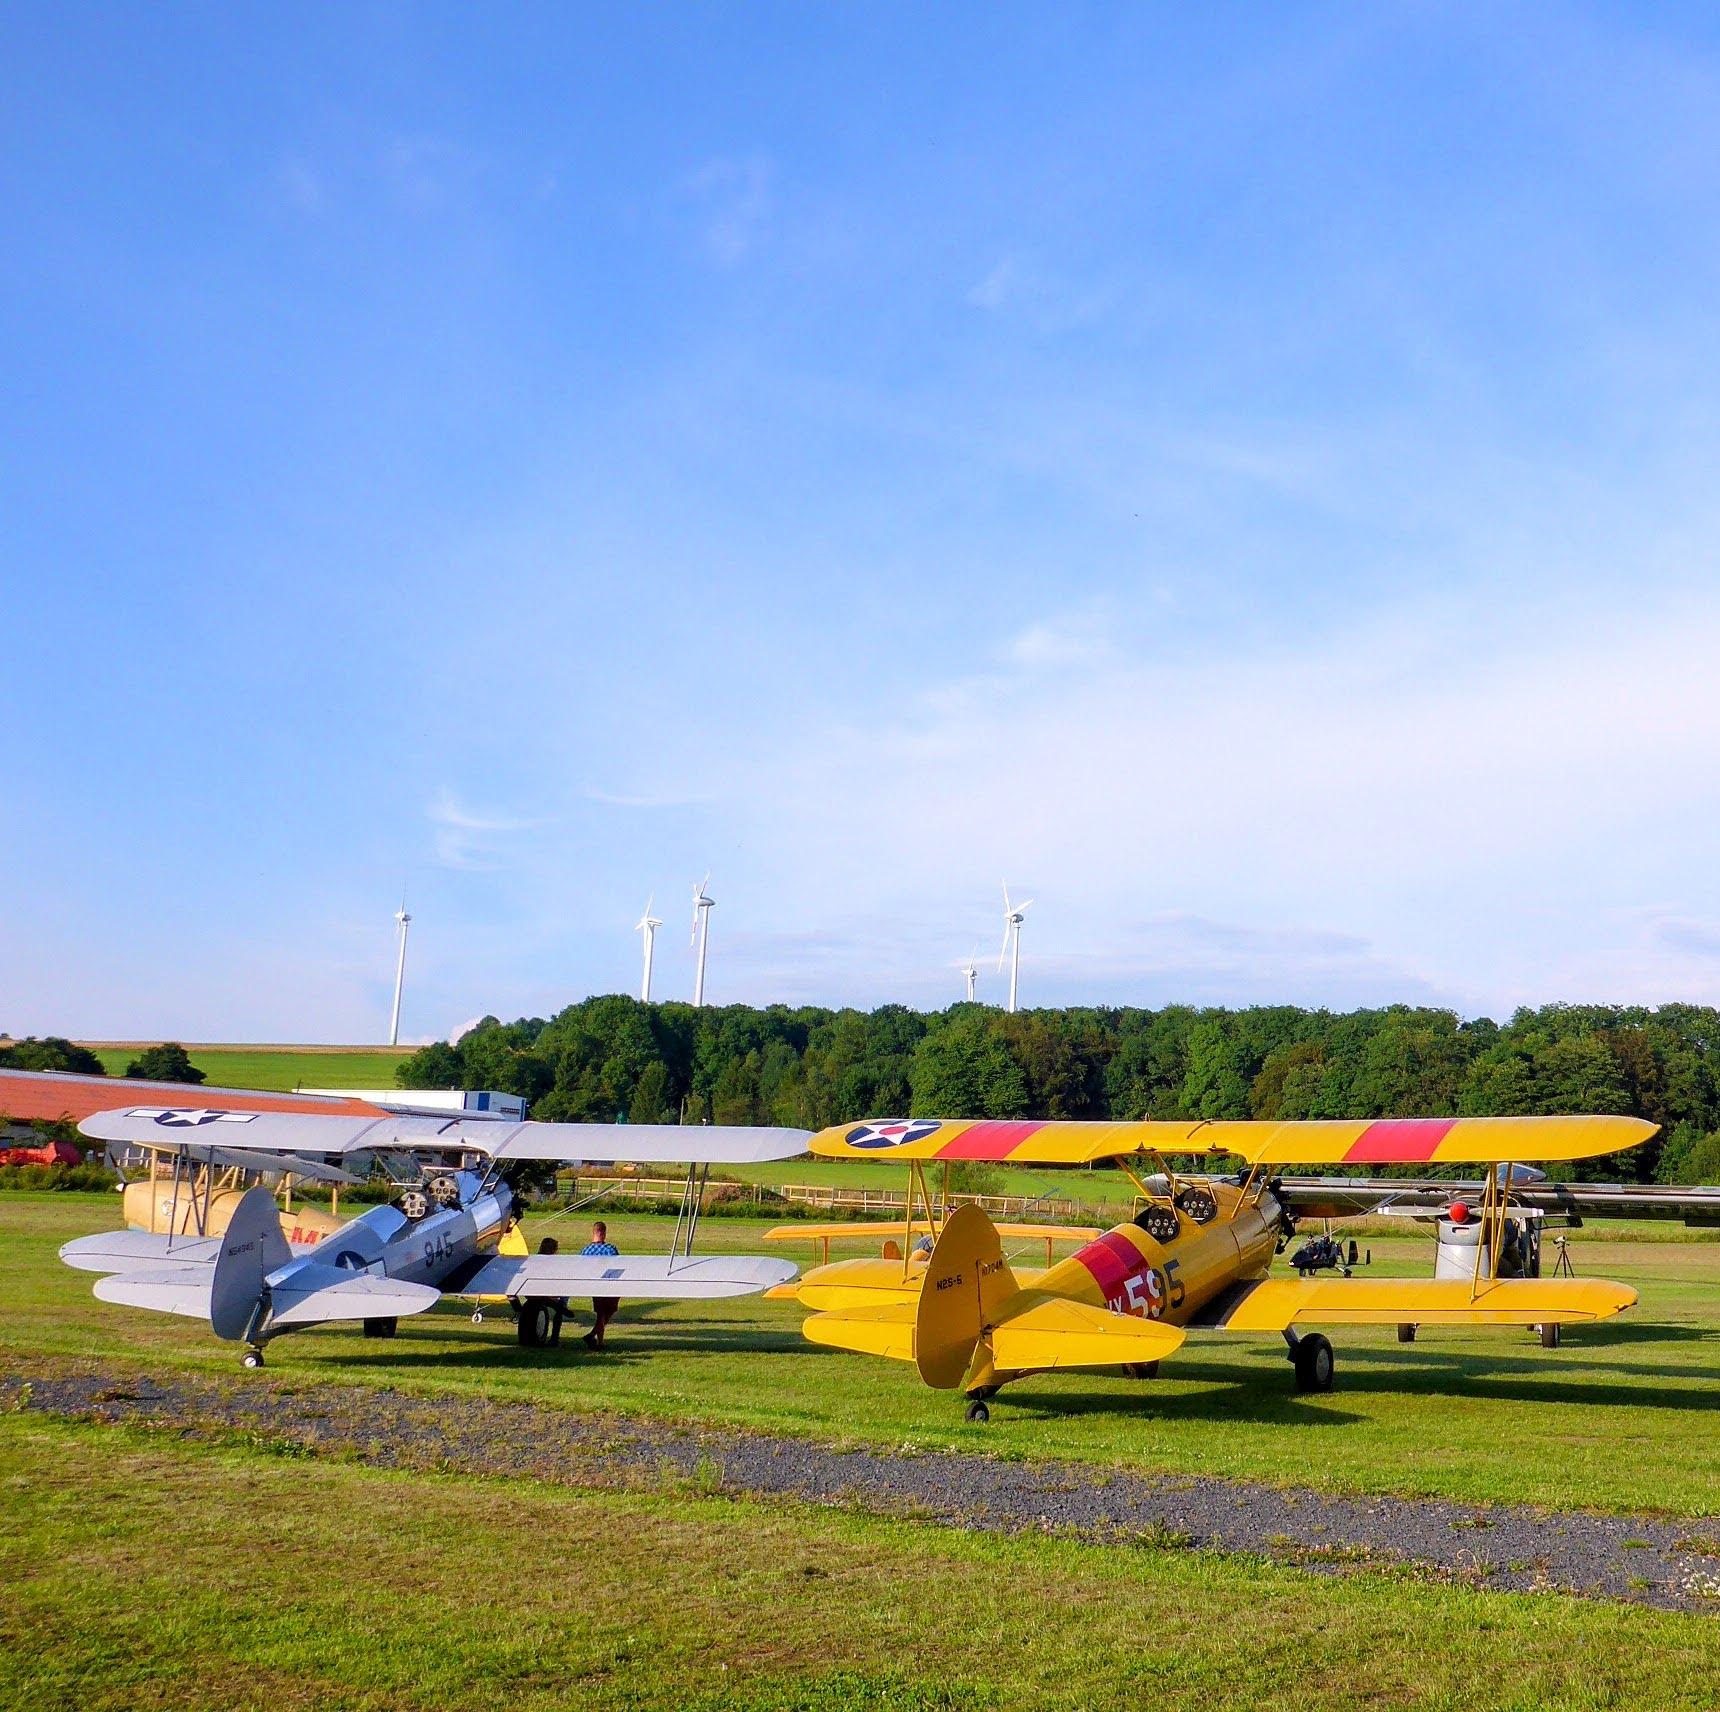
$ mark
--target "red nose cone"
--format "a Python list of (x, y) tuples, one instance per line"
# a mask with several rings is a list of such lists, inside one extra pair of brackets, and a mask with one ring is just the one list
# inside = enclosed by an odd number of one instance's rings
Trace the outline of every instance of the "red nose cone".
[(1456, 1201), (1449, 1207), (1449, 1216), (1453, 1223), (1462, 1224), (1466, 1222), (1469, 1216), (1469, 1210), (1465, 1202)]

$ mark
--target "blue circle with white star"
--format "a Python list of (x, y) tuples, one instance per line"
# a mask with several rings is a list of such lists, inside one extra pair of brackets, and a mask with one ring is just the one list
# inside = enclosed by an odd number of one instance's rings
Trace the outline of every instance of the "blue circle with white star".
[(897, 1148), (930, 1136), (941, 1127), (938, 1120), (900, 1120), (886, 1123), (861, 1125), (849, 1131), (844, 1138), (848, 1146), (865, 1150), (881, 1150)]

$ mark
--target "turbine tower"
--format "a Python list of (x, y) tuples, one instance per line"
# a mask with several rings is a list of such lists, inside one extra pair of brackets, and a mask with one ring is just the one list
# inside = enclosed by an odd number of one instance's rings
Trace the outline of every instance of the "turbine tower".
[(695, 1007), (703, 1006), (709, 931), (709, 912), (714, 906), (714, 899), (708, 896), (705, 889), (710, 878), (709, 872), (695, 887), (693, 893), (693, 919), (692, 942), (697, 947), (697, 957), (694, 1002)]
[(398, 1046), (399, 1025), (402, 997), (404, 969), (409, 926), (412, 919), (405, 907), (405, 898), (403, 893), (402, 903), (394, 918), (398, 924), (399, 934), (396, 979), (394, 991), (389, 1042), (390, 1046)]
[(976, 990), (977, 969), (976, 964), (977, 946), (961, 969), (965, 980), (965, 1000), (970, 1003), (975, 1000)]
[(1034, 900), (1029, 898), (1016, 905), (1011, 903), (1006, 880), (1003, 884), (1004, 912), (1004, 932), (997, 967), (1001, 974), (1006, 958), (1010, 960), (1010, 971), (1007, 1010), (1012, 1013), (1016, 1012), (1020, 953), (1020, 929), (1026, 911)]
[(648, 899), (646, 908), (635, 930), (643, 933), (643, 972), (641, 994), (642, 1002), (650, 1003), (655, 929), (662, 925), (661, 919), (652, 917), (651, 906), (655, 895)]

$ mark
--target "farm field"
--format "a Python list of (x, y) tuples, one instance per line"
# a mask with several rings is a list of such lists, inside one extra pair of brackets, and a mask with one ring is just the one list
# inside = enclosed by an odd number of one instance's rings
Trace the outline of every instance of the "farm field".
[[(402, 1323), (398, 1339), (381, 1346), (341, 1328), (284, 1338), (269, 1348), (271, 1374), (396, 1388), (425, 1396), (467, 1394), (781, 1431), (833, 1442), (968, 1448), (1007, 1457), (1055, 1456), (1173, 1474), (1241, 1476), (1344, 1492), (1407, 1494), (1710, 1517), (1720, 1514), (1720, 1458), (1711, 1429), (1720, 1394), (1720, 1243), (1600, 1239), (1585, 1230), (1572, 1242), (1578, 1270), (1635, 1284), (1644, 1298), (1636, 1310), (1604, 1326), (1568, 1330), (1564, 1348), (1549, 1352), (1515, 1331), (1426, 1331), (1414, 1346), (1398, 1345), (1390, 1329), (1338, 1332), (1338, 1389), (1325, 1396), (1298, 1395), (1278, 1341), (1198, 1335), (1147, 1384), (1110, 1374), (1046, 1375), (1003, 1392), (989, 1427), (967, 1425), (953, 1396), (926, 1391), (908, 1368), (814, 1347), (800, 1338), (797, 1306), (760, 1300), (623, 1307), (605, 1356), (520, 1350), (505, 1315), (477, 1324), (452, 1306)], [(0, 1326), (0, 1364), (16, 1372), (34, 1358), (91, 1358), (161, 1371), (236, 1374), (235, 1354), (196, 1323), (103, 1306), (54, 1255), (61, 1241), (117, 1223), (117, 1197), (42, 1194), (0, 1199), (0, 1266), (9, 1283)], [(625, 1252), (666, 1248), (672, 1220), (613, 1216), (610, 1231)], [(713, 1218), (700, 1229), (706, 1249), (757, 1249), (764, 1223)], [(1416, 1273), (1429, 1262), (1418, 1239), (1373, 1239), (1376, 1271)], [(570, 1233), (567, 1222), (528, 1220), (527, 1237)], [(806, 1265), (810, 1243), (779, 1250)]]
[[(290, 1092), (302, 1087), (341, 1089), (393, 1088), (395, 1069), (414, 1049), (330, 1047), (185, 1045), (193, 1065), (204, 1072), (210, 1085), (266, 1091)], [(121, 1077), (140, 1049), (135, 1046), (97, 1046), (92, 1048), (110, 1076)]]

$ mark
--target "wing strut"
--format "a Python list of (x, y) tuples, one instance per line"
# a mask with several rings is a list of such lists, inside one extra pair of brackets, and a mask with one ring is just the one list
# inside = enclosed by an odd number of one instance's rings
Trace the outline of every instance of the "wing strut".
[(710, 1167), (708, 1161), (690, 1163), (669, 1255), (670, 1269), (672, 1273), (676, 1260), (690, 1259), (700, 1215)]

